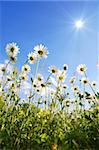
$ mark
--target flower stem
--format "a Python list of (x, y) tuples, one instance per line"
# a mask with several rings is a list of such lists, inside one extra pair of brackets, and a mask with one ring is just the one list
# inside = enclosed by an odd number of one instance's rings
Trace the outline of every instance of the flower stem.
[(38, 70), (40, 60), (39, 59), (36, 63), (35, 75), (35, 77), (36, 77)]

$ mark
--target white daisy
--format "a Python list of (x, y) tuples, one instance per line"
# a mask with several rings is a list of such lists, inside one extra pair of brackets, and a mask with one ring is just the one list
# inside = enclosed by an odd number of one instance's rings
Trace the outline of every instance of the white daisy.
[(57, 67), (55, 66), (50, 66), (48, 71), (52, 74), (56, 74), (58, 71)]
[(20, 79), (23, 81), (27, 81), (28, 80), (28, 76), (24, 73), (21, 73), (20, 75)]
[(39, 58), (44, 58), (42, 57), (47, 58), (48, 53), (49, 54), (47, 49), (44, 45), (40, 44), (34, 47), (35, 54), (36, 53), (37, 54)]
[(85, 85), (87, 85), (89, 82), (90, 81), (86, 78), (84, 76), (81, 80), (81, 83)]
[(12, 77), (8, 75), (7, 74), (6, 78), (8, 82), (12, 81)]
[(69, 87), (65, 84), (63, 84), (63, 87), (62, 85), (63, 89), (67, 90), (68, 88)]
[(67, 107), (65, 106), (69, 107), (70, 105), (70, 100), (68, 99), (64, 99), (63, 102), (62, 102), (64, 107)]
[(56, 75), (56, 80), (59, 82), (64, 82), (66, 77), (66, 73), (62, 70), (58, 70), (57, 77)]
[(37, 79), (39, 82), (43, 82), (44, 80), (43, 76), (41, 74), (37, 74)]
[(68, 70), (68, 65), (66, 64), (63, 65), (63, 70), (66, 71)]
[(78, 93), (79, 91), (79, 87), (77, 86), (73, 86), (72, 89), (74, 93)]
[(32, 84), (34, 89), (37, 89), (40, 85), (40, 81), (39, 83), (38, 79), (34, 78)]
[(96, 81), (92, 81), (91, 85), (94, 89), (95, 87), (96, 89), (97, 85)]
[(6, 51), (9, 56), (12, 57), (10, 56), (16, 57), (19, 52), (19, 48), (16, 43), (12, 42), (12, 43), (7, 44), (5, 48)]
[(30, 66), (28, 64), (24, 64), (26, 65), (22, 66), (22, 72), (27, 73), (29, 73), (31, 70)]
[(14, 64), (16, 63), (17, 59), (17, 57), (9, 56), (10, 61)]
[(86, 72), (87, 68), (85, 64), (80, 64), (79, 66), (78, 64), (77, 71), (79, 74), (84, 74)]
[(0, 64), (0, 74), (1, 74), (5, 73), (6, 69), (6, 68), (4, 64)]
[(69, 82), (72, 84), (74, 84), (76, 80), (76, 77), (74, 76), (72, 76)]
[(46, 85), (43, 83), (42, 82), (39, 88), (39, 94), (43, 96), (44, 95), (46, 95)]
[(28, 54), (28, 62), (31, 64), (35, 63), (37, 59), (37, 55), (35, 53), (31, 52)]

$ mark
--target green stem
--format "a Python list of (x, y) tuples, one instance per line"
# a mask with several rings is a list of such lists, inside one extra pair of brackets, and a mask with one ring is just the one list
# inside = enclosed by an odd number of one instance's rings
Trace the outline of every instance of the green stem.
[(35, 77), (36, 77), (38, 70), (40, 60), (39, 59), (36, 63), (35, 75)]
[[(91, 89), (95, 95), (95, 98), (97, 96), (94, 90), (89, 82), (88, 83)], [(86, 78), (87, 78), (87, 77), (86, 73), (84, 73)]]

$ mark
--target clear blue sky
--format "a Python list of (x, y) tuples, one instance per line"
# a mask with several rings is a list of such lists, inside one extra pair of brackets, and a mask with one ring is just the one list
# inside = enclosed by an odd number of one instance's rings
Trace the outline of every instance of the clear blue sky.
[[(50, 53), (47, 59), (42, 62), (43, 72), (46, 74), (48, 66), (55, 64), (58, 67), (62, 67), (63, 64), (66, 63), (68, 64), (70, 69), (68, 73), (74, 72), (77, 65), (81, 63), (85, 63), (88, 67), (88, 74), (91, 79), (97, 80), (97, 71), (96, 64), (98, 60), (99, 52), (99, 41), (98, 37), (99, 29), (99, 1), (91, 1), (63, 1), (65, 2), (58, 1), (54, 2), (48, 1), (50, 2), (44, 1), (40, 2), (20, 2), (18, 1), (14, 2), (0, 1), (0, 62), (2, 62), (7, 56), (4, 50), (6, 43), (13, 42), (17, 42), (20, 47), (20, 53), (18, 57), (18, 66), (22, 65), (27, 57), (27, 55), (33, 48), (36, 44), (40, 43), (44, 43), (48, 48)], [(73, 24), (76, 20), (82, 18), (85, 22), (85, 28), (81, 30), (77, 31)]]

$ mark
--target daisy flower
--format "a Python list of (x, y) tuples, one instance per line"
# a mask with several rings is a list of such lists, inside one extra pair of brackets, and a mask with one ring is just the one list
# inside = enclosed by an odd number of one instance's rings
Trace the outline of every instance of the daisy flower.
[(64, 100), (63, 101), (63, 106), (65, 106), (69, 107), (70, 105), (70, 100), (66, 99)]
[(35, 80), (34, 78), (32, 84), (34, 89), (36, 89), (40, 86), (40, 82), (35, 78)]
[(49, 54), (47, 49), (44, 45), (40, 44), (34, 47), (35, 54), (36, 53), (37, 54), (39, 58), (44, 58), (42, 57), (47, 58), (48, 53)]
[(37, 59), (37, 55), (35, 53), (31, 52), (28, 54), (28, 62), (31, 64), (35, 63), (35, 62)]
[(52, 96), (54, 96), (56, 92), (55, 89), (54, 89), (50, 87), (49, 89), (48, 87), (48, 94)]
[(52, 74), (55, 74), (53, 75), (57, 74), (58, 70), (56, 66), (50, 66), (48, 71)]
[(22, 72), (27, 73), (29, 73), (31, 70), (30, 66), (28, 64), (24, 64), (26, 65), (22, 66)]
[(69, 82), (72, 84), (74, 84), (76, 80), (76, 77), (74, 76), (72, 77), (71, 78)]
[(94, 88), (96, 88), (97, 85), (96, 81), (92, 81), (91, 86)]
[(7, 44), (5, 48), (6, 51), (9, 57), (10, 56), (16, 57), (19, 52), (19, 48), (16, 43), (12, 42), (12, 43)]
[(85, 85), (87, 85), (89, 82), (90, 81), (86, 78), (84, 76), (81, 80), (81, 83)]
[(43, 82), (44, 80), (43, 76), (41, 74), (37, 74), (37, 79), (39, 82)]
[(80, 64), (77, 68), (77, 72), (80, 74), (84, 74), (86, 72), (87, 68), (85, 64)]
[(28, 76), (24, 73), (21, 73), (20, 75), (20, 79), (23, 81), (27, 81), (28, 80)]
[(4, 64), (0, 64), (0, 72), (1, 74), (5, 73), (6, 69), (6, 68)]
[(77, 86), (73, 86), (72, 89), (74, 93), (78, 93), (79, 91), (79, 87)]
[(44, 95), (46, 95), (46, 85), (43, 83), (42, 82), (39, 88), (39, 94), (43, 96)]
[(8, 82), (12, 81), (12, 77), (8, 75), (7, 74), (7, 78), (6, 76)]
[(63, 84), (63, 89), (66, 89), (64, 90), (68, 89), (68, 86), (66, 84)]
[(13, 63), (15, 63), (17, 61), (17, 57), (15, 56), (11, 56), (13, 55), (9, 56), (10, 61)]
[(66, 64), (63, 65), (63, 70), (66, 71), (68, 70), (68, 65)]
[(66, 73), (62, 70), (58, 70), (57, 77), (56, 75), (56, 80), (59, 82), (64, 82), (66, 77)]

